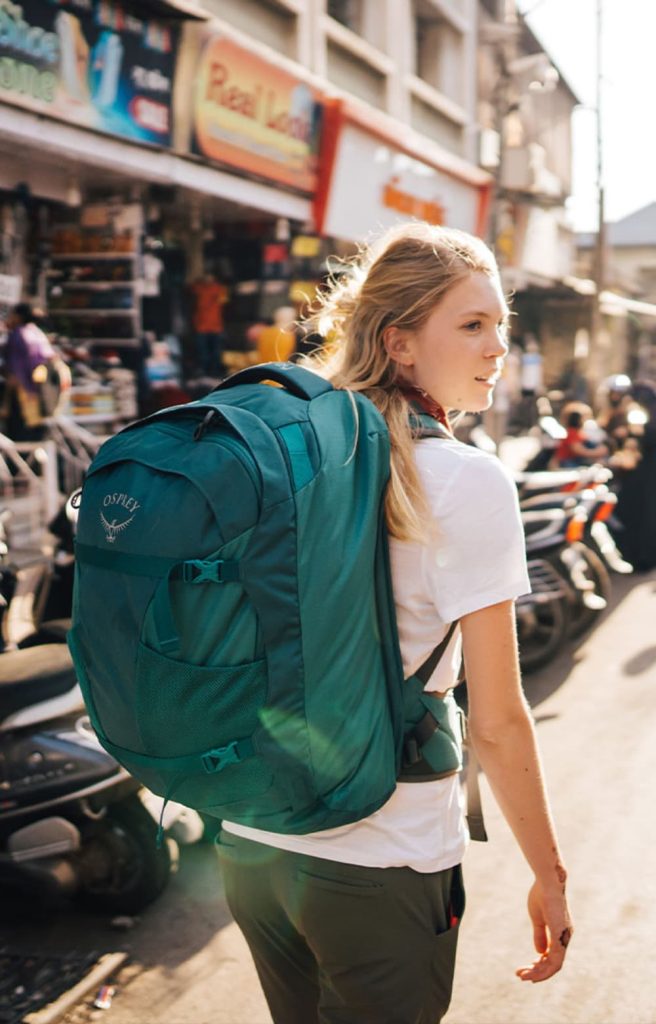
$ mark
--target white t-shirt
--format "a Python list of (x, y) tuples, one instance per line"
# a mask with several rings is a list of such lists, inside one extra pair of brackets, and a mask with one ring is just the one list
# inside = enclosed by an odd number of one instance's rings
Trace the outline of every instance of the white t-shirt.
[[(420, 667), (447, 632), (449, 624), (467, 614), (499, 602), (515, 598), (529, 590), (523, 535), (515, 483), (497, 458), (451, 439), (428, 438), (416, 443), (416, 458), (420, 475), (437, 526), (430, 543), (391, 541), (391, 568), (402, 659), (406, 678)], [(461, 862), (467, 840), (460, 781), (457, 776), (424, 783), (400, 783), (384, 806), (364, 820), (305, 836), (282, 835), (223, 821), (225, 830), (282, 849), (351, 864), (376, 867), (408, 866), (420, 872), (435, 872), (451, 867)], [(458, 629), (425, 689), (444, 691), (455, 685), (461, 658), (461, 634)]]

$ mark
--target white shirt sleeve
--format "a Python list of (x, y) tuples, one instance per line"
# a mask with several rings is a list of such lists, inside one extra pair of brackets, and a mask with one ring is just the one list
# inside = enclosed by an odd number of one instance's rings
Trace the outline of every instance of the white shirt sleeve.
[[(436, 537), (430, 544), (422, 546), (422, 571), (423, 585), (441, 620), (447, 623), (487, 606), (517, 597), (530, 591), (526, 565), (525, 545), (516, 487), (507, 470), (497, 458), (472, 449), (461, 450), (455, 458), (441, 457), (442, 472), (431, 472), (431, 463), (439, 455), (434, 445), (451, 443), (438, 440), (419, 444), (418, 465), (429, 503), (436, 520)], [(445, 478), (444, 468), (450, 461), (450, 471)]]

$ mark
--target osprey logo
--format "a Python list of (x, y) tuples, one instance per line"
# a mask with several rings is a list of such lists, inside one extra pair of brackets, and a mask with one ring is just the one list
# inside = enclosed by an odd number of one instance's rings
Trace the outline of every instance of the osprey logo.
[[(100, 510), (100, 518), (105, 532), (106, 540), (110, 543), (114, 543), (118, 534), (127, 528), (133, 520), (137, 511), (142, 506), (136, 499), (124, 493), (114, 493), (105, 495), (102, 504), (105, 511)], [(115, 506), (119, 506), (132, 514), (126, 519), (119, 519), (115, 514)]]

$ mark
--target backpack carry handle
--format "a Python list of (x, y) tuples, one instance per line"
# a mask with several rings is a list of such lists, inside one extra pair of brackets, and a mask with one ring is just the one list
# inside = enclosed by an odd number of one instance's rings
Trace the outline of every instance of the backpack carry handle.
[(326, 380), (320, 377), (315, 373), (291, 363), (285, 363), (271, 363), (259, 364), (245, 369), (230, 376), (215, 388), (214, 392), (242, 384), (255, 383), (270, 380), (280, 384), (293, 395), (304, 400), (310, 400), (333, 390), (333, 386)]

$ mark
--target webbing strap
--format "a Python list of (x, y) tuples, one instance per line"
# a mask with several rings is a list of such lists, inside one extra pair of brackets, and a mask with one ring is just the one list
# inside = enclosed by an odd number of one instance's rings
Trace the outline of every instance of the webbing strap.
[(96, 546), (75, 542), (75, 556), (78, 561), (101, 568), (130, 575), (160, 577), (167, 575), (173, 567), (180, 563), (180, 559), (173, 559), (156, 556), (148, 556), (126, 553), (120, 551), (100, 548)]
[(302, 428), (299, 423), (291, 423), (280, 428), (278, 432), (286, 448), (290, 461), (295, 490), (299, 490), (314, 478), (314, 470), (311, 462)]
[(467, 810), (467, 821), (471, 840), (485, 842), (489, 839), (485, 827), (479, 783), (479, 763), (472, 745), (469, 741), (466, 746), (468, 758), (466, 770)]
[(180, 641), (171, 606), (169, 584), (172, 579), (193, 584), (234, 582), (240, 579), (240, 561), (218, 559), (212, 560), (190, 559), (184, 560), (133, 554), (80, 543), (75, 543), (75, 557), (82, 563), (123, 574), (161, 579), (153, 596), (153, 614), (159, 649), (166, 654), (173, 653), (179, 649)]
[(98, 735), (103, 747), (121, 763), (134, 765), (159, 771), (168, 771), (181, 772), (202, 770), (209, 774), (217, 772), (231, 764), (236, 764), (256, 754), (253, 742), (250, 738), (239, 739), (219, 748), (215, 748), (201, 753), (164, 758), (138, 753), (113, 743), (103, 735)]
[(213, 560), (191, 559), (186, 560), (133, 554), (75, 542), (75, 556), (78, 561), (122, 574), (160, 578), (167, 577), (193, 583), (210, 582), (233, 582), (240, 578), (239, 561), (220, 559)]
[(446, 650), (450, 642), (459, 620), (455, 620), (449, 627), (448, 631), (443, 639), (417, 671), (413, 673), (424, 685), (429, 681)]

